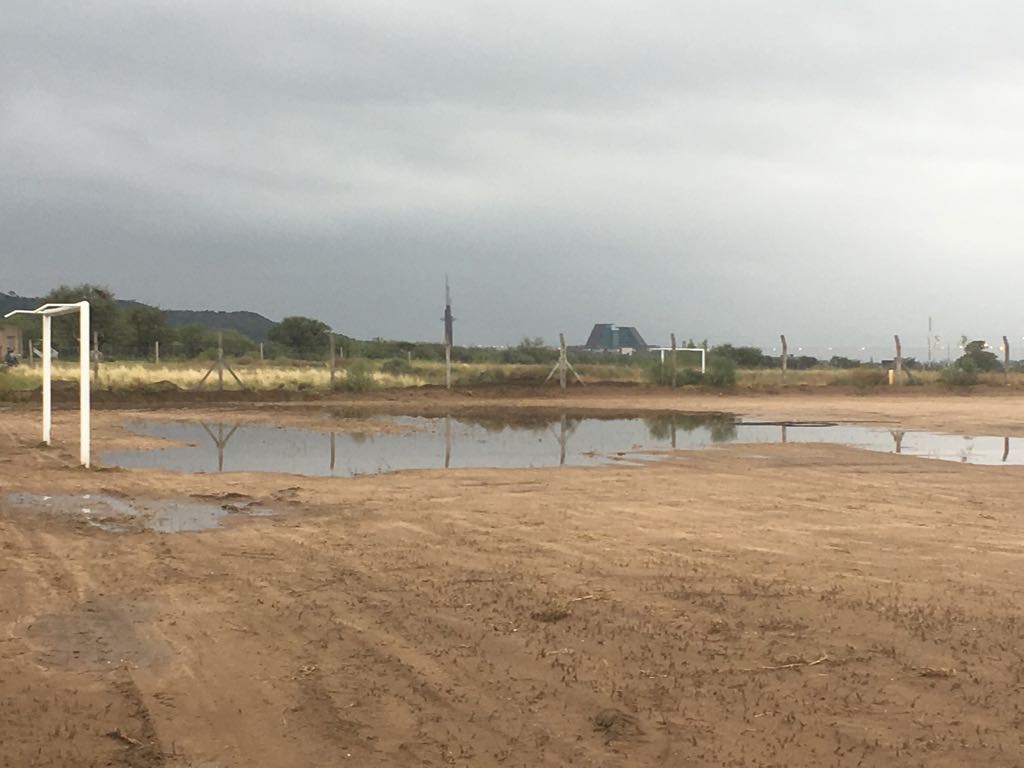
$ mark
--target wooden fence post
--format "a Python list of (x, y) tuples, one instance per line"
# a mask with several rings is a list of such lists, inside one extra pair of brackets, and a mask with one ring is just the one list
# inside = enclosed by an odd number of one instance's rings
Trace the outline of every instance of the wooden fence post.
[(1004, 382), (1006, 386), (1009, 386), (1010, 346), (1007, 336), (1003, 335), (1004, 367)]
[(676, 359), (677, 343), (675, 333), (670, 334), (672, 352), (671, 350), (671, 384), (674, 389), (677, 385), (677, 374)]
[(335, 336), (333, 332), (329, 332), (330, 346), (330, 386), (333, 391), (335, 386), (336, 372), (336, 351)]
[(259, 358), (262, 363), (264, 360), (264, 343), (260, 341), (259, 346)]
[(567, 383), (567, 373), (571, 372), (580, 385), (584, 384), (583, 380), (567, 358), (567, 351), (563, 332), (559, 334), (560, 343), (559, 348), (559, 358), (545, 380), (546, 383), (553, 377), (556, 372), (559, 374), (559, 382), (562, 389), (565, 390)]
[(156, 365), (160, 365), (160, 343), (158, 339), (154, 343), (154, 360)]
[(895, 363), (895, 382), (898, 386), (902, 384), (902, 352), (900, 339), (898, 335), (894, 335), (896, 352)]
[(782, 349), (781, 362), (782, 380), (785, 381), (787, 369), (788, 355), (788, 347), (785, 335), (780, 335)]
[(98, 332), (93, 332), (92, 337), (93, 376), (95, 385), (99, 387), (100, 381), (100, 372), (99, 349)]

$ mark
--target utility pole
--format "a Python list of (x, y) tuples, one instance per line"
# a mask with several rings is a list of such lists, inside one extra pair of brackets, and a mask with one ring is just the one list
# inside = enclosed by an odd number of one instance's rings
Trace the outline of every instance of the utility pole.
[(446, 305), (443, 319), (444, 327), (445, 360), (446, 366), (445, 381), (446, 389), (451, 389), (451, 358), (453, 342), (453, 328), (454, 318), (452, 312), (452, 305), (450, 288), (447, 273), (445, 276), (445, 295)]

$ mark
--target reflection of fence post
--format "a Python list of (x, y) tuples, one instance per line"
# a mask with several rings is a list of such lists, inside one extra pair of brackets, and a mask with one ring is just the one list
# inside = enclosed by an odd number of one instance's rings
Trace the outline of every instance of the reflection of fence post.
[(895, 430), (890, 430), (890, 433), (894, 440), (895, 446), (895, 454), (902, 454), (902, 442), (905, 435), (905, 431)]
[(902, 384), (901, 374), (902, 376), (902, 352), (900, 339), (898, 335), (894, 335), (896, 352), (895, 363), (895, 383), (898, 385)]
[(676, 355), (677, 345), (675, 333), (670, 334), (671, 344), (671, 384), (674, 389), (677, 385), (677, 378)]
[(1002, 459), (1004, 463), (1007, 461), (1009, 455), (1010, 447), (1010, 439), (1008, 436), (1004, 438), (1004, 445)]
[(1010, 347), (1008, 337), (1004, 335), (1003, 337), (1004, 365), (1004, 382), (1006, 386), (1009, 386), (1009, 376), (1010, 354)]
[(226, 446), (239, 427), (239, 425), (235, 424), (225, 436), (224, 431), (224, 425), (218, 422), (218, 432), (216, 436), (204, 422), (200, 422), (200, 426), (204, 429), (216, 446), (218, 450), (218, 471), (223, 473), (224, 465), (224, 455)]
[(452, 438), (451, 419), (450, 415), (446, 415), (445, 420), (445, 445), (444, 468), (448, 469), (450, 465), (452, 450)]
[(780, 335), (782, 349), (781, 364), (782, 380), (785, 381), (787, 369), (788, 347), (785, 335)]
[(336, 436), (334, 431), (330, 431), (330, 469), (332, 473), (334, 472), (336, 463)]

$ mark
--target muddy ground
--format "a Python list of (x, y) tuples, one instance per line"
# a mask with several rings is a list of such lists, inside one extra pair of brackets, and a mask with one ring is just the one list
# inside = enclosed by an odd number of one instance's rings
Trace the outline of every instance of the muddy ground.
[[(0, 411), (0, 766), (268, 767), (327, 766), (1018, 766), (1024, 764), (1024, 519), (1021, 508), (1024, 468), (971, 466), (818, 445), (732, 446), (639, 466), (552, 469), (415, 471), (347, 479), (240, 473), (183, 476), (157, 470), (76, 469), (75, 412), (57, 413), (54, 448), (38, 448), (38, 412), (28, 404)], [(183, 413), (307, 424), (333, 408), (343, 418), (363, 419), (375, 412), (483, 412), (530, 407), (556, 411), (721, 410), (761, 417), (844, 420), (980, 434), (1024, 435), (1024, 397), (992, 392), (966, 396), (908, 391), (896, 394), (676, 395), (597, 387), (582, 393), (520, 396), (509, 392), (399, 393), (324, 404), (198, 404)], [(12, 503), (9, 493), (106, 494), (126, 501), (175, 499), (270, 507), (272, 517), (231, 516), (223, 528), (195, 533), (113, 532), (90, 524), (86, 517)], [(94, 450), (144, 443), (120, 430), (131, 411), (109, 407), (95, 413)]]

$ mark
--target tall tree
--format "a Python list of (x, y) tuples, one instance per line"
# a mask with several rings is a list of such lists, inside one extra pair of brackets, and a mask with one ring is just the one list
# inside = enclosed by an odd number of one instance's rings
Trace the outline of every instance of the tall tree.
[(329, 345), (329, 327), (321, 321), (311, 318), (299, 316), (291, 316), (272, 326), (268, 334), (270, 340), (282, 345), (293, 354), (300, 356), (311, 356), (325, 353)]
[(167, 323), (166, 312), (156, 307), (145, 305), (133, 307), (126, 312), (126, 323), (129, 334), (128, 342), (135, 353), (144, 356), (148, 354), (156, 341), (160, 341), (166, 353), (170, 353), (169, 344), (174, 339), (174, 332)]
[[(124, 312), (117, 302), (113, 294), (108, 288), (90, 284), (82, 284), (75, 286), (63, 285), (51, 291), (43, 300), (48, 303), (73, 303), (85, 300), (89, 301), (91, 325), (92, 331), (98, 334), (101, 345), (111, 345), (124, 343), (127, 335)], [(54, 319), (53, 328), (55, 344), (66, 347), (70, 345), (78, 332), (77, 319), (60, 317)]]

